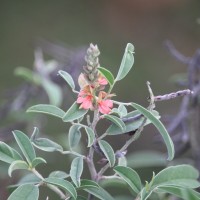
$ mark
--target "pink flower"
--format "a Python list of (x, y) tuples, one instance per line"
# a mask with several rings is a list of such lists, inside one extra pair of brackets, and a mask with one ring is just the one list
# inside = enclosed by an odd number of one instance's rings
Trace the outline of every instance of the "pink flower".
[(93, 94), (92, 96), (90, 88), (91, 87), (87, 86), (85, 87), (80, 91), (76, 102), (79, 104), (81, 104), (80, 107), (80, 108), (87, 109), (92, 109), (93, 107)]
[(109, 99), (104, 100), (98, 101), (98, 108), (99, 112), (101, 112), (103, 114), (109, 114), (113, 106), (113, 101)]
[(108, 83), (107, 79), (103, 76), (101, 74), (98, 79), (99, 86), (100, 85), (107, 85)]

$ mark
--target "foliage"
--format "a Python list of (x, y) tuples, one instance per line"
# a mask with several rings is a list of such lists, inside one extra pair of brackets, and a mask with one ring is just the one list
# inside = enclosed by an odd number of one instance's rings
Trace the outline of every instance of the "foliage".
[[(16, 170), (27, 170), (30, 174), (14, 186), (17, 187), (8, 199), (23, 200), (35, 200), (39, 199), (39, 188), (44, 185), (53, 191), (62, 199), (86, 199), (90, 200), (94, 198), (105, 200), (114, 200), (113, 195), (109, 194), (104, 187), (105, 182), (109, 182), (114, 186), (118, 181), (126, 186), (135, 200), (144, 200), (152, 198), (156, 195), (161, 198), (167, 193), (174, 195), (183, 199), (200, 199), (200, 194), (193, 189), (200, 187), (198, 180), (199, 174), (195, 168), (189, 165), (181, 165), (168, 167), (156, 174), (153, 172), (152, 178), (149, 182), (143, 183), (138, 173), (127, 165), (126, 154), (129, 146), (141, 135), (143, 128), (149, 124), (153, 124), (157, 129), (164, 141), (168, 152), (168, 160), (174, 159), (174, 145), (166, 129), (160, 120), (159, 112), (155, 110), (155, 98), (148, 82), (147, 85), (150, 96), (148, 109), (134, 102), (126, 103), (116, 101), (111, 99), (116, 95), (111, 93), (116, 83), (126, 77), (134, 63), (134, 46), (128, 42), (126, 47), (118, 73), (116, 77), (107, 69), (100, 67), (98, 55), (100, 54), (98, 47), (91, 44), (89, 48), (85, 59), (88, 65), (84, 66), (84, 71), (79, 77), (80, 91), (76, 91), (75, 84), (71, 75), (64, 71), (59, 71), (58, 74), (63, 78), (74, 93), (78, 95), (77, 99), (67, 111), (65, 111), (58, 107), (59, 103), (55, 94), (59, 93), (57, 89), (34, 74), (27, 70), (19, 69), (17, 73), (27, 77), (28, 80), (34, 81), (46, 88), (50, 97), (51, 101), (54, 105), (45, 104), (41, 104), (30, 107), (27, 112), (31, 112), (48, 114), (58, 118), (65, 123), (71, 123), (68, 133), (69, 149), (65, 150), (61, 145), (47, 138), (40, 138), (38, 128), (35, 128), (30, 138), (24, 133), (18, 130), (13, 131), (13, 135), (19, 148), (19, 152), (3, 142), (0, 142), (0, 160), (10, 164), (8, 170), (9, 176), (12, 176), (12, 172)], [(74, 156), (69, 171), (53, 171), (46, 177), (39, 173), (38, 166), (49, 163), (43, 158), (38, 156), (35, 149), (39, 149), (46, 152), (52, 152), (56, 151), (62, 154)], [(106, 141), (107, 136), (114, 138), (120, 134), (126, 134), (131, 131), (133, 132), (124, 145), (118, 150), (113, 149), (112, 144)], [(76, 147), (80, 144), (81, 136), (85, 132), (87, 136), (87, 153), (84, 155), (75, 151)], [(109, 126), (103, 134), (98, 132), (97, 125), (100, 121), (109, 121)], [(92, 178), (83, 179), (82, 175), (87, 166)], [(102, 167), (98, 172), (96, 160), (100, 155), (101, 159)], [(163, 158), (158, 164), (166, 163)], [(111, 169), (111, 174), (107, 175), (108, 169)], [(152, 154), (157, 158), (161, 155)], [(63, 95), (58, 94), (58, 99)]]

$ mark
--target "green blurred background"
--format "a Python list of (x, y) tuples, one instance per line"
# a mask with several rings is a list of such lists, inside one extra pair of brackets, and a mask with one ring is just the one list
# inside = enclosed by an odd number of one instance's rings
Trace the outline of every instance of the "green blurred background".
[[(188, 56), (192, 56), (199, 46), (200, 40), (200, 1), (198, 0), (127, 0), (104, 0), (100, 1), (88, 0), (57, 0), (12, 1), (0, 0), (0, 66), (1, 70), (0, 77), (0, 93), (21, 83), (21, 79), (14, 76), (13, 71), (17, 66), (21, 66), (32, 68), (34, 57), (35, 42), (40, 38), (48, 40), (55, 43), (60, 43), (73, 47), (88, 46), (91, 42), (99, 46), (101, 53), (100, 62), (102, 66), (107, 68), (116, 74), (119, 67), (125, 46), (129, 42), (133, 43), (135, 47), (135, 61), (134, 68), (124, 80), (113, 89), (118, 96), (118, 101), (133, 101), (141, 104), (145, 106), (148, 105), (146, 99), (148, 95), (146, 84), (147, 80), (151, 82), (152, 88), (155, 94), (162, 94), (174, 91), (180, 89), (169, 82), (169, 78), (175, 73), (185, 72), (186, 67), (174, 59), (169, 53), (163, 44), (166, 39), (171, 40), (179, 51)], [(156, 130), (150, 127), (132, 149), (150, 149), (155, 148), (151, 141), (152, 132)], [(172, 114), (177, 112), (180, 99), (158, 103), (157, 107), (161, 114)]]

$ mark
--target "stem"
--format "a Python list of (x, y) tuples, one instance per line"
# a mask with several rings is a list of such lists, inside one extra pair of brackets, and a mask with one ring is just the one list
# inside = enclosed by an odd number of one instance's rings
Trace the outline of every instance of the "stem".
[(66, 199), (64, 200), (68, 199), (68, 196), (67, 196), (57, 187), (53, 185), (47, 184), (46, 185), (45, 180), (41, 174), (34, 168), (30, 170), (34, 173), (32, 174), (34, 174), (39, 178), (40, 178), (45, 185), (60, 196), (61, 199)]

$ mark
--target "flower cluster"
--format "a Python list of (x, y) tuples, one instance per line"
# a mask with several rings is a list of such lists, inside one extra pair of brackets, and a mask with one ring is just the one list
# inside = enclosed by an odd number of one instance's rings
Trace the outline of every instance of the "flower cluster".
[[(106, 79), (100, 74), (99, 72), (97, 81), (93, 82), (92, 84), (88, 83), (83, 73), (79, 77), (79, 84), (81, 88), (81, 89), (78, 95), (77, 102), (78, 104), (82, 104), (80, 106), (80, 108), (85, 109), (90, 109), (92, 110), (99, 109), (97, 110), (103, 114), (109, 114), (113, 106), (113, 101), (109, 99), (111, 95), (109, 95), (105, 92), (101, 90), (104, 89), (104, 88), (108, 83)], [(96, 94), (98, 91), (98, 96), (96, 96)]]
[(97, 110), (103, 114), (109, 114), (113, 106), (113, 101), (109, 99), (112, 95), (108, 94), (104, 91), (105, 87), (108, 83), (108, 82), (104, 76), (99, 72), (98, 67), (100, 66), (99, 62), (99, 58), (100, 52), (97, 46), (97, 45), (90, 44), (90, 46), (87, 51), (85, 58), (87, 65), (83, 67), (84, 73), (81, 73), (78, 79), (78, 82), (80, 86), (80, 91), (77, 99), (77, 103), (80, 104), (80, 108), (84, 109)]

